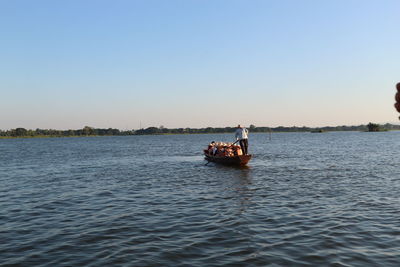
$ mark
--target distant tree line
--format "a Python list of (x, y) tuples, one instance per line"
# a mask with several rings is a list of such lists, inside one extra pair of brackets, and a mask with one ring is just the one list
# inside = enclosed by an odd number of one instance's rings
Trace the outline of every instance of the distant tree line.
[[(251, 125), (248, 127), (250, 132), (255, 133), (280, 132), (316, 132), (339, 131), (369, 131), (379, 129), (379, 131), (386, 130), (400, 130), (400, 125), (386, 124), (382, 125), (370, 123), (368, 125), (348, 126), (338, 126), (316, 127), (305, 127), (307, 126), (300, 127), (296, 126), (290, 127), (281, 126), (277, 127), (256, 127), (255, 125)], [(219, 127), (215, 128), (211, 127), (203, 128), (180, 128), (170, 129), (166, 128), (162, 127), (151, 127), (134, 131), (134, 135), (143, 135), (166, 134), (190, 134), (213, 133), (232, 133), (237, 129), (234, 127)]]
[[(138, 135), (151, 135), (174, 134), (193, 134), (216, 133), (232, 133), (237, 129), (234, 127), (218, 127), (196, 128), (166, 128), (162, 126), (158, 127), (149, 127), (145, 129), (120, 131), (122, 130), (112, 128), (104, 129), (85, 126), (84, 128), (76, 130), (64, 130), (44, 129), (28, 130), (24, 128), (18, 128), (4, 131), (0, 130), (0, 137), (61, 137), (84, 136), (115, 136)], [(300, 127), (296, 126), (290, 127), (281, 126), (277, 127), (257, 127), (254, 125), (249, 125), (249, 132), (254, 133), (281, 132), (316, 132), (339, 131), (377, 131), (400, 130), (400, 125), (386, 124), (382, 125), (371, 123), (367, 125), (351, 126), (340, 126), (314, 127)]]
[(369, 132), (375, 132), (388, 131), (389, 126), (387, 127), (382, 127), (381, 125), (373, 123), (369, 123), (367, 126)]
[(0, 130), (0, 136), (7, 137), (56, 137), (84, 136), (103, 136), (126, 135), (132, 135), (134, 131), (121, 131), (117, 129), (110, 128), (106, 129), (102, 129), (85, 126), (84, 128), (76, 130), (64, 130), (44, 129), (28, 130), (24, 128), (18, 128), (4, 131)]

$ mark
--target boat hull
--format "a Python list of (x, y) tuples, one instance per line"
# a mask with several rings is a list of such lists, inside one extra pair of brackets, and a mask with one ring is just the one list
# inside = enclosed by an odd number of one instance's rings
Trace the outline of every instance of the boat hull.
[(229, 157), (212, 156), (207, 153), (205, 153), (205, 159), (210, 162), (213, 162), (226, 165), (230, 165), (243, 166), (247, 164), (250, 160), (252, 156), (253, 155), (244, 155)]

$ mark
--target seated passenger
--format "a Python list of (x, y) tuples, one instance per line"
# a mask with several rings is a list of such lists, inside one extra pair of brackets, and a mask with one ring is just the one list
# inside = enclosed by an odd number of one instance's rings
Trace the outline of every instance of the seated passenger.
[(216, 148), (216, 144), (215, 141), (212, 141), (208, 146), (208, 153), (214, 155), (215, 153)]
[(239, 156), (243, 155), (243, 153), (240, 146), (236, 146), (235, 144), (234, 149), (234, 155)]
[(217, 146), (214, 146), (212, 149), (212, 155), (216, 156), (215, 155), (217, 154), (218, 150)]

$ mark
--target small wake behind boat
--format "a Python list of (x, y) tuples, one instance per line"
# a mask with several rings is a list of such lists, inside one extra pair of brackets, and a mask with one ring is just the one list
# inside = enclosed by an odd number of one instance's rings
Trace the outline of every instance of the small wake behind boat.
[(208, 148), (204, 150), (205, 159), (210, 162), (213, 162), (221, 164), (243, 166), (247, 164), (251, 160), (252, 155), (243, 155), (242, 151), (240, 146), (228, 143), (229, 144), (223, 143), (218, 143), (212, 142), (208, 147)]

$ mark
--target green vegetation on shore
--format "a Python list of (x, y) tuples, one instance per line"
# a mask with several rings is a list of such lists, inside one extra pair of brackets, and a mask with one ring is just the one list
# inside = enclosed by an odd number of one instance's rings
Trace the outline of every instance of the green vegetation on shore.
[(121, 131), (117, 129), (107, 128), (109, 129), (100, 129), (86, 126), (82, 129), (74, 130), (64, 130), (44, 129), (28, 130), (24, 128), (18, 128), (4, 131), (0, 130), (0, 137), (6, 138), (21, 137), (27, 138), (32, 137), (68, 137), (91, 136), (109, 136), (132, 135), (135, 131)]
[[(115, 136), (138, 135), (186, 134), (228, 133), (233, 133), (236, 128), (234, 127), (224, 127), (190, 128), (171, 128), (171, 129), (160, 126), (161, 127), (149, 127), (145, 129), (120, 131), (120, 130), (111, 128), (105, 129), (95, 128), (86, 126), (82, 129), (74, 130), (62, 130), (44, 129), (28, 130), (24, 128), (18, 128), (4, 131), (0, 130), (0, 138), (18, 138), (57, 137), (68, 137), (91, 136)], [(386, 124), (382, 125), (371, 123), (367, 125), (351, 126), (338, 126), (318, 127), (314, 128), (305, 126), (301, 127), (294, 126), (290, 127), (278, 126), (280, 127), (257, 127), (252, 124), (249, 128), (250, 132), (255, 133), (282, 132), (317, 132), (340, 131), (377, 131), (400, 130), (400, 125)]]
[(368, 132), (380, 132), (387, 131), (389, 130), (385, 127), (382, 127), (381, 125), (373, 123), (369, 123), (367, 126), (368, 130)]

